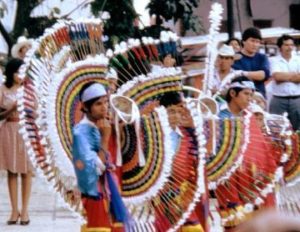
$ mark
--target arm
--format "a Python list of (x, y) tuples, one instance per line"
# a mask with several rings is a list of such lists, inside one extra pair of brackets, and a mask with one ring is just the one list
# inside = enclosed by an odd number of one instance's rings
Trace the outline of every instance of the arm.
[[(11, 108), (6, 110), (5, 109), (2, 111), (0, 110), (0, 121), (1, 120), (8, 118), (12, 112), (14, 112), (17, 108), (17, 102), (15, 102)], [(0, 108), (1, 109), (3, 108)]]
[[(99, 128), (101, 135), (101, 146), (103, 150), (108, 151), (109, 140), (111, 135), (111, 126), (109, 120), (105, 119), (100, 119), (102, 120), (98, 120), (97, 125), (98, 129)], [(99, 157), (104, 164), (106, 162), (106, 158), (104, 153), (101, 149), (99, 153), (98, 152)]]
[(90, 142), (88, 140), (87, 136), (85, 135), (84, 130), (79, 131), (73, 132), (73, 141), (72, 150), (74, 162), (75, 167), (79, 170), (82, 170), (86, 168), (87, 163), (90, 163), (93, 159), (96, 164), (99, 175), (101, 175), (104, 170), (105, 170), (105, 166), (101, 159), (99, 159), (97, 152), (91, 148)]
[(261, 70), (257, 71), (243, 71), (243, 76), (245, 76), (253, 81), (261, 81), (265, 80), (266, 76), (265, 77), (265, 72)]
[(268, 210), (256, 214), (255, 216), (239, 226), (238, 227), (236, 231), (239, 232), (248, 232), (257, 231), (272, 232), (293, 231), (300, 231), (300, 220), (296, 217), (286, 215), (283, 213), (278, 212), (270, 210)]
[[(251, 65), (250, 63), (246, 63), (242, 64), (241, 62), (235, 63), (233, 66), (234, 69), (238, 70), (248, 70), (250, 71), (244, 71), (243, 74), (245, 76), (254, 81), (266, 81), (270, 76), (270, 66), (268, 58), (266, 56), (259, 54), (261, 55), (256, 55), (251, 62)], [(251, 69), (252, 65), (254, 70), (249, 70)]]
[(300, 73), (292, 72), (274, 72), (272, 76), (276, 82), (280, 83), (283, 82), (289, 82), (300, 83)]

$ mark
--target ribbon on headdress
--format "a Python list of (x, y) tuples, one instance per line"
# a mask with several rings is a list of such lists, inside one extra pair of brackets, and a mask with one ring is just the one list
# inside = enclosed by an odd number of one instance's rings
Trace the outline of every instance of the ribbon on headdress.
[(125, 227), (126, 228), (130, 228), (132, 220), (131, 221), (130, 215), (123, 201), (119, 191), (118, 186), (112, 172), (108, 171), (107, 171), (105, 175), (110, 193), (110, 206), (111, 212), (114, 216), (116, 221), (119, 222), (124, 223)]
[[(134, 123), (137, 141), (137, 147), (138, 151), (139, 163), (140, 167), (145, 165), (145, 159), (141, 143), (140, 128), (140, 113), (138, 107), (135, 102), (131, 99), (122, 95), (112, 94), (110, 97), (110, 103), (116, 113), (115, 115), (115, 119), (117, 143), (117, 158), (116, 162), (117, 166), (121, 166), (122, 164), (121, 144), (120, 143), (120, 133), (118, 125), (120, 119), (127, 124), (131, 124)], [(130, 103), (130, 109), (126, 108), (127, 112), (125, 110), (122, 105), (118, 105), (118, 97), (120, 101), (121, 99), (125, 102)]]

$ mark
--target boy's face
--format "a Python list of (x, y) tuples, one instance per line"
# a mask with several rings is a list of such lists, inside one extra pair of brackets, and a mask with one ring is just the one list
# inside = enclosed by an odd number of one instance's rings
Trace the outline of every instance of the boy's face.
[(164, 67), (173, 67), (175, 65), (176, 61), (171, 55), (172, 54), (168, 54), (168, 56), (167, 54), (163, 60), (163, 63)]
[(219, 55), (217, 59), (217, 64), (219, 68), (219, 70), (224, 71), (229, 71), (234, 62), (234, 57), (228, 56), (223, 56)]
[(169, 122), (170, 125), (173, 130), (174, 128), (175, 130), (176, 126), (179, 126), (180, 123), (182, 118), (181, 119), (182, 113), (182, 107), (183, 107), (181, 103), (180, 104), (168, 106), (167, 109), (168, 116)]
[(243, 41), (244, 48), (248, 53), (255, 54), (258, 50), (261, 44), (261, 40), (259, 39), (253, 38), (251, 37), (249, 38), (245, 41)]
[(102, 96), (104, 97), (101, 97), (96, 101), (93, 103), (90, 109), (90, 111), (87, 111), (93, 119), (97, 120), (102, 119), (106, 117), (108, 113), (108, 100), (107, 96)]
[(233, 90), (231, 90), (231, 102), (235, 104), (240, 110), (241, 111), (247, 108), (252, 100), (253, 98), (253, 90), (249, 88), (250, 89), (246, 88), (247, 89), (242, 89), (238, 94)]

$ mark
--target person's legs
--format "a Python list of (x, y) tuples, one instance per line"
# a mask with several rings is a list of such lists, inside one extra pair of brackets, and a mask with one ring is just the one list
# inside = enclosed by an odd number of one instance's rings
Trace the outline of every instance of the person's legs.
[(25, 222), (29, 222), (28, 208), (29, 200), (31, 192), (32, 178), (32, 174), (33, 173), (29, 172), (25, 174), (23, 174), (21, 175), (22, 179), (22, 204), (21, 217), (21, 221), (27, 223)]
[(8, 222), (8, 223), (11, 222), (17, 221), (19, 217), (18, 202), (18, 174), (8, 171), (8, 184), (9, 194), (11, 205), (12, 210), (10, 218)]
[(289, 103), (289, 108), (288, 112), (289, 116), (288, 116), (292, 125), (294, 130), (300, 130), (300, 98), (295, 98), (297, 99), (290, 99)]
[(277, 114), (281, 115), (285, 112), (288, 112), (288, 106), (289, 100), (285, 98), (281, 98), (279, 97), (273, 96), (270, 102), (269, 111), (269, 112), (273, 114)]

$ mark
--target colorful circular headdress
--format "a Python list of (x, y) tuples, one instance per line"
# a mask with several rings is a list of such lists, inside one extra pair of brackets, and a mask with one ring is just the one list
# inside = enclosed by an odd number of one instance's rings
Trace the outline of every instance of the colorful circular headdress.
[[(170, 144), (170, 129), (167, 119), (168, 117), (164, 108), (156, 108), (160, 96), (166, 92), (181, 90), (181, 70), (175, 68), (163, 69), (152, 73), (146, 68), (148, 60), (144, 60), (143, 66), (136, 66), (136, 68), (144, 68), (145, 75), (137, 76), (137, 70), (132, 69), (136, 60), (127, 60), (123, 54), (116, 52), (111, 57), (100, 54), (103, 50), (101, 39), (102, 22), (98, 21), (78, 22), (59, 22), (35, 42), (26, 59), (26, 64), (23, 76), (27, 75), (23, 90), (19, 95), (20, 105), (21, 131), (25, 140), (31, 158), (40, 173), (50, 181), (52, 186), (74, 211), (80, 212), (80, 201), (73, 196), (73, 191), (76, 187), (76, 178), (71, 160), (72, 128), (81, 118), (81, 108), (78, 97), (79, 90), (86, 82), (95, 81), (109, 87), (110, 80), (106, 78), (109, 66), (116, 68), (119, 74), (125, 73), (130, 74), (132, 81), (126, 81), (111, 99), (112, 104), (116, 109), (120, 110), (119, 114), (126, 122), (121, 132), (124, 137), (120, 145), (123, 156), (122, 165), (123, 172), (122, 179), (122, 195), (135, 221), (144, 224), (149, 223), (157, 228), (163, 225), (164, 229), (175, 229), (183, 224), (204, 190), (203, 185), (203, 150), (200, 157), (194, 155), (198, 153), (196, 134), (187, 131), (183, 133), (188, 137), (194, 136), (194, 140), (186, 139), (182, 141), (182, 150), (189, 146), (191, 151), (187, 154), (190, 160), (183, 169), (192, 169), (191, 173), (186, 177), (177, 172), (175, 166), (179, 166), (184, 153), (176, 154), (169, 149)], [(174, 190), (184, 187), (176, 199), (181, 199), (181, 205), (177, 203), (175, 199), (169, 199), (180, 208), (180, 213), (173, 211), (174, 219), (168, 219), (168, 212), (161, 212), (161, 207), (166, 207), (170, 203), (163, 202), (157, 205), (150, 203), (164, 197), (168, 197), (168, 189)], [(141, 220), (141, 214), (136, 214), (138, 207), (150, 209), (148, 216), (154, 216), (155, 221)], [(144, 49), (150, 49), (154, 55), (156, 50), (145, 44), (130, 50), (131, 55), (143, 54)], [(138, 158), (141, 150), (145, 159), (145, 164), (141, 165)], [(164, 221), (169, 220), (168, 225), (159, 220), (163, 214)], [(150, 114), (142, 111), (146, 109), (152, 110)], [(130, 70), (125, 68), (126, 64), (130, 65)], [(190, 178), (189, 182), (184, 178)]]
[(81, 206), (80, 199), (76, 198), (73, 190), (76, 189), (77, 183), (71, 159), (70, 145), (72, 141), (71, 132), (72, 127), (80, 118), (80, 105), (78, 99), (78, 94), (79, 90), (84, 83), (91, 81), (99, 82), (108, 85), (108, 82), (105, 77), (108, 65), (108, 59), (101, 55), (96, 54), (104, 51), (102, 40), (102, 22), (98, 20), (92, 21), (79, 21), (59, 22), (49, 29), (37, 40), (33, 42), (32, 49), (27, 53), (21, 76), (25, 77), (24, 86), (19, 93), (19, 106), (21, 130), (29, 155), (39, 174), (47, 179), (54, 190), (63, 199), (62, 203), (65, 202), (65, 206), (76, 212), (80, 212)]

